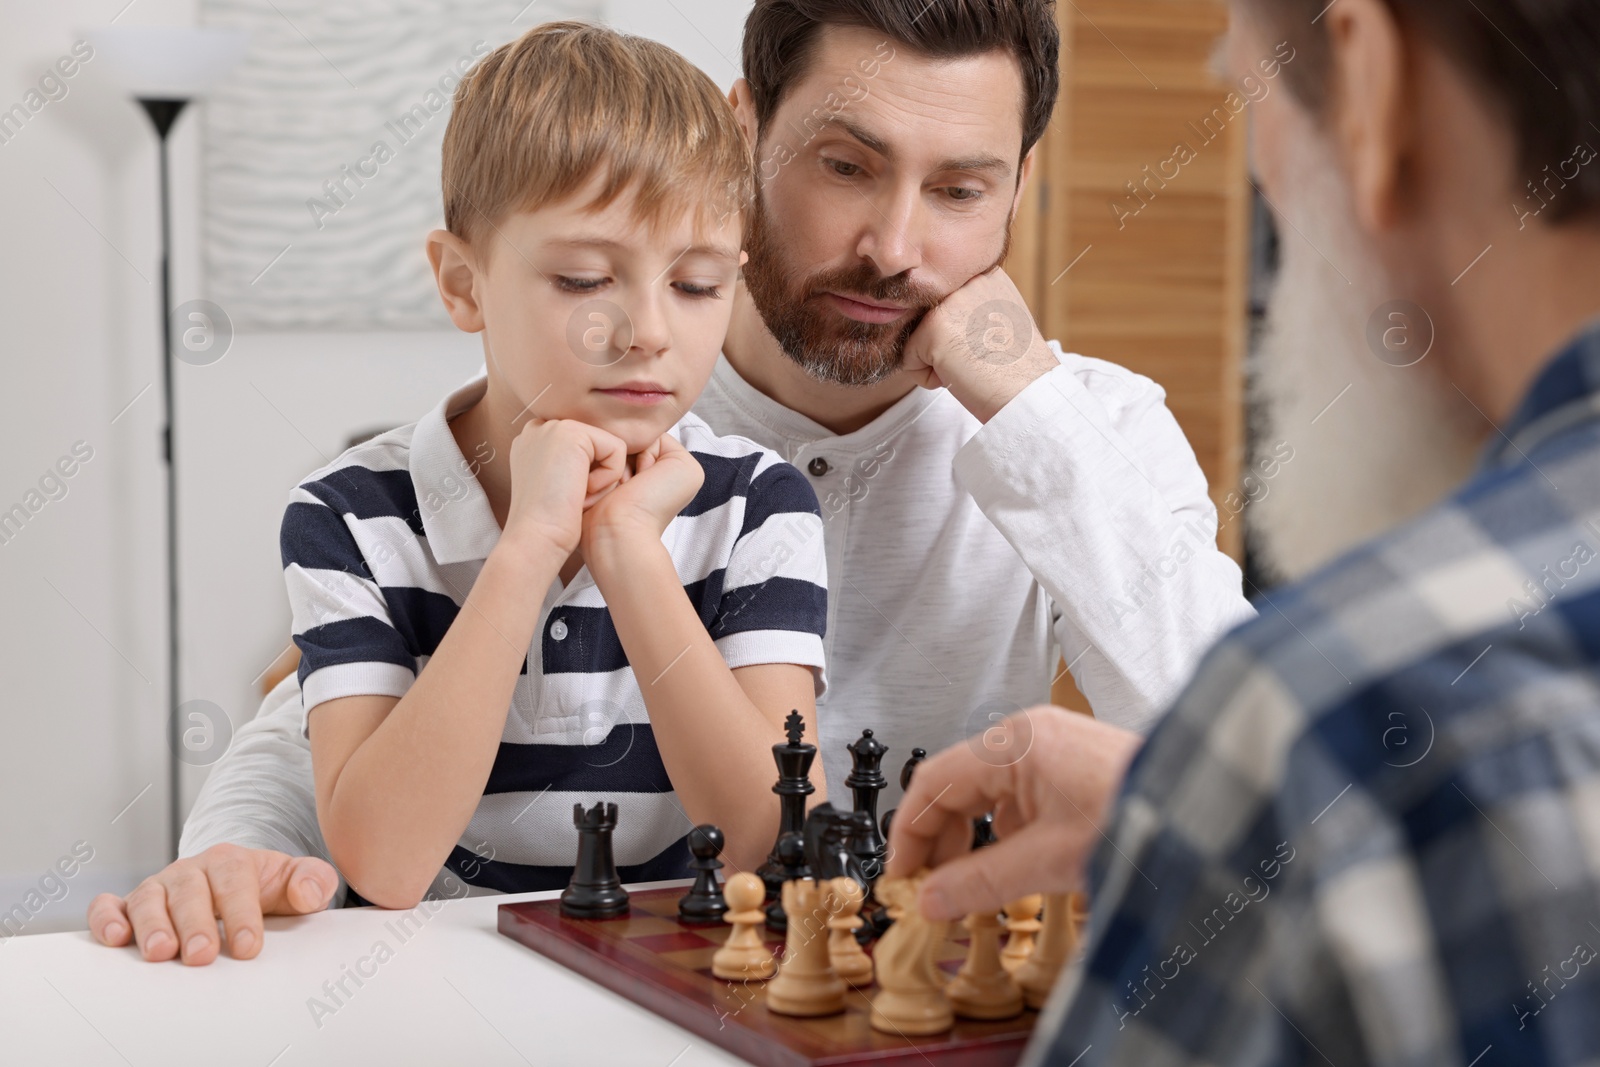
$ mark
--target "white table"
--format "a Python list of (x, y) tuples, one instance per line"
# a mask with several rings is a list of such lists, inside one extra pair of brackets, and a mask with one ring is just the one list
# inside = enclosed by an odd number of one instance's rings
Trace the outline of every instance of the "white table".
[[(0, 942), (0, 1062), (9, 1065), (265, 1067), (400, 1065), (550, 1065), (652, 1067), (727, 1067), (745, 1062), (555, 964), (496, 931), (497, 906), (556, 895), (539, 893), (442, 901), (409, 913), (359, 907), (288, 919), (268, 918), (265, 947), (255, 960), (239, 962), (224, 955), (207, 967), (145, 963), (133, 948), (109, 950), (82, 932), (20, 936)], [(342, 978), (349, 996), (323, 987)], [(415, 915), (409, 929), (396, 922), (405, 915)]]

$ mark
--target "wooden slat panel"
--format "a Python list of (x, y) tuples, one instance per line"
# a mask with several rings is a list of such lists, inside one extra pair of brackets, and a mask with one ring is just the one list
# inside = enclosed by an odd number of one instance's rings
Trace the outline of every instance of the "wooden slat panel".
[[(1243, 448), (1242, 359), (1245, 340), (1249, 198), (1245, 170), (1247, 113), (1235, 115), (1222, 104), (1231, 88), (1217, 80), (1209, 65), (1218, 37), (1227, 27), (1223, 0), (1062, 0), (1057, 9), (1064, 35), (1062, 96), (1051, 128), (1039, 148), (1047, 190), (1033, 218), (1043, 229), (1029, 293), (1042, 328), (1070, 349), (1122, 364), (1150, 377), (1166, 388), (1169, 406), (1190, 440), (1217, 502), (1236, 488)], [(1085, 706), (1068, 676), (1060, 679), (1053, 695), (1059, 704)], [(1237, 524), (1229, 524), (1219, 536), (1223, 548), (1237, 557), (1241, 550)], [(1181, 163), (1175, 150), (1181, 143), (1193, 157)], [(1081, 254), (1069, 273), (1059, 274)]]

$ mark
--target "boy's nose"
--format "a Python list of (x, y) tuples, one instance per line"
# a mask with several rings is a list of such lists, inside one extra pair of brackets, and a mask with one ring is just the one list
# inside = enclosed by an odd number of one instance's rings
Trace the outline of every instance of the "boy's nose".
[(628, 309), (632, 327), (630, 353), (638, 353), (648, 356), (658, 355), (670, 346), (671, 334), (660, 300), (652, 296), (648, 296), (632, 303)]

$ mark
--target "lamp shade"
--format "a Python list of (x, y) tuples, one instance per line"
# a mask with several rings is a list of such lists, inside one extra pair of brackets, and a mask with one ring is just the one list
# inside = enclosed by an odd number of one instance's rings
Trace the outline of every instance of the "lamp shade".
[(130, 25), (104, 27), (86, 31), (85, 36), (109, 72), (134, 97), (149, 99), (189, 100), (203, 96), (224, 79), (243, 58), (249, 43), (249, 31), (185, 26)]

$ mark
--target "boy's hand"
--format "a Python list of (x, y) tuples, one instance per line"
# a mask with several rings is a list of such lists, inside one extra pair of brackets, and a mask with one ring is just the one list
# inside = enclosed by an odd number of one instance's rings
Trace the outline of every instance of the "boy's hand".
[(656, 442), (635, 457), (635, 473), (588, 508), (583, 515), (583, 543), (585, 559), (593, 566), (592, 553), (614, 538), (644, 537), (658, 542), (669, 522), (695, 497), (704, 480), (704, 472), (691, 453), (669, 434), (663, 434)]
[(578, 547), (584, 531), (584, 510), (628, 478), (626, 446), (619, 438), (603, 430), (572, 420), (530, 421), (514, 439), (511, 449), (511, 501), (504, 532), (508, 538), (539, 538), (568, 556)]

